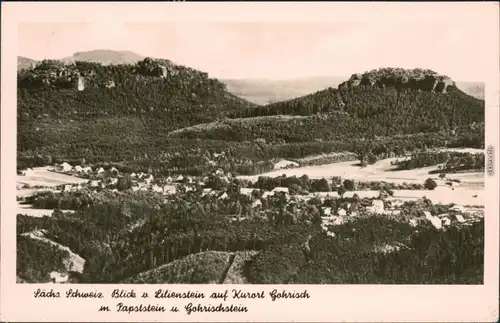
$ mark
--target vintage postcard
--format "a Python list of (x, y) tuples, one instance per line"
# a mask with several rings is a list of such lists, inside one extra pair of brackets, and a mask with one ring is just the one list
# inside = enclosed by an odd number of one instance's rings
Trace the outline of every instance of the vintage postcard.
[(499, 10), (498, 3), (59, 3), (2, 3), (1, 297), (0, 320), (14, 322), (193, 321), (303, 321), (492, 322), (498, 320), (499, 247)]

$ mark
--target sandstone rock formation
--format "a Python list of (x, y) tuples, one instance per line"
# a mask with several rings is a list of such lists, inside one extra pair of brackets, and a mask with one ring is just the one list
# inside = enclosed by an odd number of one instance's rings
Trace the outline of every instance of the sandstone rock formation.
[(339, 89), (346, 89), (361, 86), (374, 86), (383, 88), (392, 87), (399, 90), (406, 89), (411, 89), (439, 93), (446, 93), (450, 87), (455, 87), (455, 83), (447, 76), (437, 74), (436, 72), (430, 70), (418, 69), (412, 69), (408, 70), (399, 68), (382, 68), (359, 74), (353, 74), (350, 79), (339, 85)]

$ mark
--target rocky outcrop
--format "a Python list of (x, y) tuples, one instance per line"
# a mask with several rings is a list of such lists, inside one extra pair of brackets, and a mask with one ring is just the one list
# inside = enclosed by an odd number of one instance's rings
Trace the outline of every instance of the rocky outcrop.
[(386, 88), (391, 87), (399, 90), (406, 89), (411, 89), (439, 93), (446, 93), (451, 87), (455, 87), (455, 83), (449, 77), (438, 74), (432, 70), (416, 69), (386, 68), (382, 68), (363, 73), (364, 74), (353, 74), (347, 81), (340, 84), (338, 89), (347, 89), (359, 86), (374, 86), (382, 88)]

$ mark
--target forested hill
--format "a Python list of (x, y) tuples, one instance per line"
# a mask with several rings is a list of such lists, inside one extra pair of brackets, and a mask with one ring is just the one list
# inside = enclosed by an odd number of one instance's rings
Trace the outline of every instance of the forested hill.
[[(399, 150), (411, 151), (419, 147), (440, 147), (447, 146), (480, 148), (484, 146), (484, 102), (467, 95), (456, 88), (451, 80), (441, 78), (434, 72), (422, 71), (420, 77), (416, 71), (394, 70), (377, 70), (376, 77), (354, 76), (337, 89), (328, 89), (295, 99), (264, 106), (257, 106), (229, 93), (224, 84), (202, 72), (164, 60), (146, 59), (132, 65), (103, 65), (89, 62), (63, 63), (59, 61), (43, 61), (34, 68), (18, 72), (18, 168), (39, 166), (66, 161), (91, 164), (113, 162), (134, 171), (154, 171), (152, 173), (197, 175), (212, 171), (209, 154), (225, 152), (224, 170), (244, 174), (252, 174), (272, 169), (273, 162), (277, 159), (303, 158), (312, 155), (346, 151), (358, 151), (360, 146), (380, 147), (378, 154), (386, 156)], [(392, 71), (413, 77), (409, 79), (390, 77)], [(400, 80), (405, 86), (396, 85), (393, 79)]]
[(319, 114), (341, 114), (346, 113), (353, 117), (372, 120), (374, 124), (382, 125), (387, 128), (397, 127), (401, 132), (408, 132), (408, 127), (417, 128), (423, 131), (445, 129), (484, 121), (484, 101), (468, 95), (458, 89), (452, 80), (433, 71), (420, 69), (408, 70), (396, 68), (384, 68), (360, 74), (355, 74), (348, 80), (340, 84), (338, 89), (330, 88), (298, 98), (257, 107), (253, 109), (239, 111), (232, 117), (249, 117), (279, 115), (296, 115), (309, 116)]
[[(289, 100), (238, 111), (230, 116), (239, 120), (238, 124), (232, 120), (230, 128), (227, 122), (212, 123), (203, 127), (199, 126), (175, 131), (172, 135), (179, 138), (202, 138), (240, 140), (252, 140), (263, 139), (267, 142), (273, 141), (298, 142), (321, 140), (344, 140), (348, 138), (372, 138), (378, 136), (385, 136), (389, 137), (422, 133), (455, 132), (465, 129), (484, 122), (484, 101), (468, 95), (457, 88), (452, 80), (433, 71), (420, 69), (410, 70), (391, 68), (384, 68), (353, 76), (339, 85), (338, 89), (330, 88), (315, 93)], [(294, 118), (283, 119), (284, 115)]]
[(72, 64), (48, 60), (42, 61), (33, 68), (18, 72), (18, 115), (21, 127), (25, 124), (42, 117), (57, 119), (85, 120), (103, 117), (137, 117), (160, 123), (170, 129), (216, 120), (230, 112), (249, 107), (251, 104), (227, 92), (225, 85), (217, 80), (208, 77), (208, 74), (164, 60), (147, 58), (135, 64), (123, 65), (103, 65), (96, 63), (78, 61)]

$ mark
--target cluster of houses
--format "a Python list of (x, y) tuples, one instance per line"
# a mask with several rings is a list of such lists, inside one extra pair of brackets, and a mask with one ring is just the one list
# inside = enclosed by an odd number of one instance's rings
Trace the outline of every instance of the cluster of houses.
[[(105, 172), (105, 170), (101, 167), (93, 171), (92, 167), (88, 166), (83, 167), (79, 165), (73, 166), (66, 162), (63, 163), (54, 167), (54, 171), (67, 174), (70, 173), (74, 175), (83, 175), (100, 174)], [(109, 172), (112, 173), (118, 173), (117, 169), (113, 167)]]
[[(253, 188), (241, 187), (238, 194), (249, 196), (252, 201), (252, 208), (260, 208), (264, 200), (268, 199), (276, 195), (280, 195), (288, 205), (298, 202), (306, 202), (314, 197), (321, 201), (320, 213), (323, 221), (322, 226), (324, 230), (328, 232), (328, 227), (332, 225), (342, 225), (348, 218), (357, 216), (357, 210), (352, 207), (351, 203), (345, 203), (335, 210), (331, 207), (324, 204), (325, 200), (343, 198), (343, 199), (356, 198), (363, 203), (364, 210), (368, 213), (375, 214), (398, 215), (401, 211), (400, 207), (404, 201), (388, 197), (385, 191), (376, 190), (348, 191), (340, 195), (336, 192), (317, 192), (304, 195), (291, 195), (288, 187), (276, 187), (270, 191), (263, 191)], [(150, 191), (165, 195), (175, 194), (179, 191), (188, 192), (201, 187), (201, 196), (213, 196), (220, 200), (230, 199), (228, 192), (205, 187), (209, 178), (195, 178), (181, 175), (155, 181), (153, 175), (142, 173), (132, 173), (127, 175), (132, 181), (132, 191)], [(91, 167), (72, 166), (66, 162), (56, 167), (55, 171), (76, 174), (93, 174), (97, 175), (106, 174), (106, 176), (100, 176), (96, 179), (92, 179), (86, 184), (69, 184), (62, 187), (62, 191), (76, 191), (85, 186), (97, 189), (107, 188), (116, 191), (120, 176), (119, 171), (113, 167), (106, 171), (101, 167), (94, 171)], [(437, 230), (456, 224), (471, 225), (478, 218), (473, 216), (465, 218), (460, 214), (465, 214), (463, 207), (454, 205), (447, 213), (434, 216), (428, 211), (424, 211), (421, 217), (408, 220), (412, 226), (416, 226), (423, 221), (429, 221)], [(232, 176), (219, 169), (213, 175), (217, 176), (221, 181), (227, 184), (231, 182)], [(281, 167), (294, 167), (295, 165), (286, 164), (284, 160)], [(30, 169), (24, 172), (29, 173)]]
[[(424, 211), (425, 219), (431, 223), (437, 230), (444, 229), (453, 225), (458, 225), (469, 226), (476, 222), (480, 221), (482, 215), (467, 212), (463, 206), (458, 205), (454, 205), (445, 213), (439, 214), (435, 216), (428, 211)], [(417, 226), (419, 222), (415, 219), (411, 219), (409, 223), (413, 226)]]

